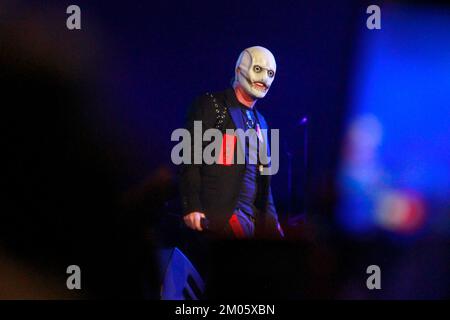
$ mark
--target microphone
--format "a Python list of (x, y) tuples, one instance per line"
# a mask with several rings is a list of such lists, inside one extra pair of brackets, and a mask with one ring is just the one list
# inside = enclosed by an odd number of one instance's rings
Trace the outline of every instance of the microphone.
[(206, 218), (201, 218), (200, 221), (201, 226), (204, 231), (209, 229), (209, 220)]

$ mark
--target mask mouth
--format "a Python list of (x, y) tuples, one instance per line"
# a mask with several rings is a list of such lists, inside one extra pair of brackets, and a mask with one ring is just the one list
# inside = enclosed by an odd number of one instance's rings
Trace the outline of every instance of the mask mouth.
[(264, 92), (266, 92), (268, 90), (268, 86), (263, 82), (257, 81), (252, 83), (252, 87), (253, 87), (258, 90)]

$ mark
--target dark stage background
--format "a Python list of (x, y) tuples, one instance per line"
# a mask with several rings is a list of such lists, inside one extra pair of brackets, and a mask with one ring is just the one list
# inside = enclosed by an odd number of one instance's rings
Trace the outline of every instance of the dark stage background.
[[(346, 191), (345, 163), (346, 131), (352, 117), (371, 96), (355, 96), (379, 87), (363, 76), (366, 63), (380, 63), (379, 85), (405, 70), (413, 70), (418, 82), (435, 83), (437, 92), (429, 92), (422, 104), (431, 110), (449, 104), (448, 81), (416, 68), (416, 62), (406, 59), (383, 69), (386, 62), (417, 47), (407, 45), (404, 52), (383, 42), (383, 35), (393, 36), (393, 43), (402, 42), (405, 37), (414, 43), (414, 34), (408, 33), (408, 18), (426, 21), (423, 39), (443, 26), (449, 26), (449, 8), (439, 3), (381, 2), (383, 29), (372, 31), (366, 28), (368, 3), (356, 1), (118, 1), (79, 1), (82, 13), (82, 30), (68, 31), (66, 25), (68, 1), (4, 1), (0, 4), (1, 82), (5, 148), (3, 158), (5, 175), (0, 243), (0, 254), (5, 256), (0, 271), (4, 278), (17, 277), (13, 282), (0, 282), (2, 298), (58, 298), (97, 297), (158, 298), (157, 251), (161, 246), (174, 245), (185, 248), (184, 232), (179, 220), (176, 168), (170, 161), (171, 131), (182, 126), (188, 106), (197, 95), (229, 87), (238, 55), (246, 47), (260, 45), (271, 49), (277, 61), (277, 74), (270, 92), (258, 105), (272, 128), (280, 128), (281, 156), (280, 171), (274, 178), (272, 187), (280, 218), (288, 238), (285, 243), (246, 244), (258, 259), (253, 259), (240, 251), (233, 257), (247, 267), (237, 276), (245, 280), (251, 270), (266, 265), (256, 279), (268, 279), (269, 284), (259, 288), (253, 277), (252, 290), (240, 291), (241, 296), (281, 298), (441, 298), (449, 296), (448, 210), (444, 185), (450, 181), (446, 170), (438, 184), (439, 200), (424, 191), (425, 217), (430, 217), (429, 208), (440, 213), (439, 218), (429, 220), (442, 227), (439, 232), (425, 222), (407, 233), (374, 224), (374, 229), (342, 226), (342, 221), (357, 219), (355, 207), (342, 200), (355, 195)], [(405, 112), (389, 122), (408, 121), (408, 107), (416, 98), (387, 102), (381, 99), (404, 89), (408, 94), (422, 91), (403, 86), (405, 79), (396, 79), (386, 91), (378, 91), (378, 108), (398, 108)], [(448, 67), (448, 32), (441, 31), (417, 56), (437, 61), (432, 72)], [(377, 263), (388, 272), (390, 281), (383, 292), (368, 292), (365, 286), (366, 266)], [(65, 267), (71, 264), (80, 264), (87, 285), (81, 293), (68, 292), (65, 288)], [(225, 278), (217, 282), (224, 296), (238, 294), (228, 287)], [(444, 124), (440, 147), (449, 149), (448, 127)], [(371, 56), (372, 42), (392, 55)], [(430, 258), (436, 263), (436, 269), (429, 268), (430, 277), (420, 271)], [(292, 161), (292, 194), (288, 188), (288, 159)], [(304, 165), (306, 129), (308, 134), (307, 169)], [(449, 153), (441, 152), (437, 157), (445, 164)], [(308, 118), (308, 125), (299, 125), (304, 116)], [(430, 151), (418, 145), (416, 153)], [(383, 157), (391, 161), (395, 150)], [(443, 52), (435, 58), (428, 52)], [(437, 119), (431, 117), (428, 131)], [(364, 191), (356, 197), (370, 197)]]

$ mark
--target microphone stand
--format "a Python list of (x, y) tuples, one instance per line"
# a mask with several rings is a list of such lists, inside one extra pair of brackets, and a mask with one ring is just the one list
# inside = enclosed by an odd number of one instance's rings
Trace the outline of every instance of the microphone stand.
[(302, 191), (303, 195), (302, 212), (301, 214), (292, 215), (292, 204), (293, 200), (292, 187), (292, 153), (289, 151), (287, 151), (288, 163), (288, 195), (289, 199), (288, 206), (288, 224), (294, 226), (298, 224), (302, 220), (306, 219), (306, 203), (307, 197), (306, 188), (307, 184), (306, 182), (308, 159), (308, 124), (309, 120), (307, 116), (304, 116), (298, 123), (299, 127), (303, 128), (303, 159), (302, 163), (303, 167), (303, 183)]

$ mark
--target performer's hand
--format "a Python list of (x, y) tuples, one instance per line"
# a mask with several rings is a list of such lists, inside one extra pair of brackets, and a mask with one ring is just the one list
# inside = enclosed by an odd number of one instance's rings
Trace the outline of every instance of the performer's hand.
[(206, 218), (204, 213), (199, 212), (193, 212), (184, 216), (184, 218), (183, 218), (186, 225), (190, 228), (194, 230), (201, 231), (203, 231), (201, 224), (201, 220), (202, 218)]

